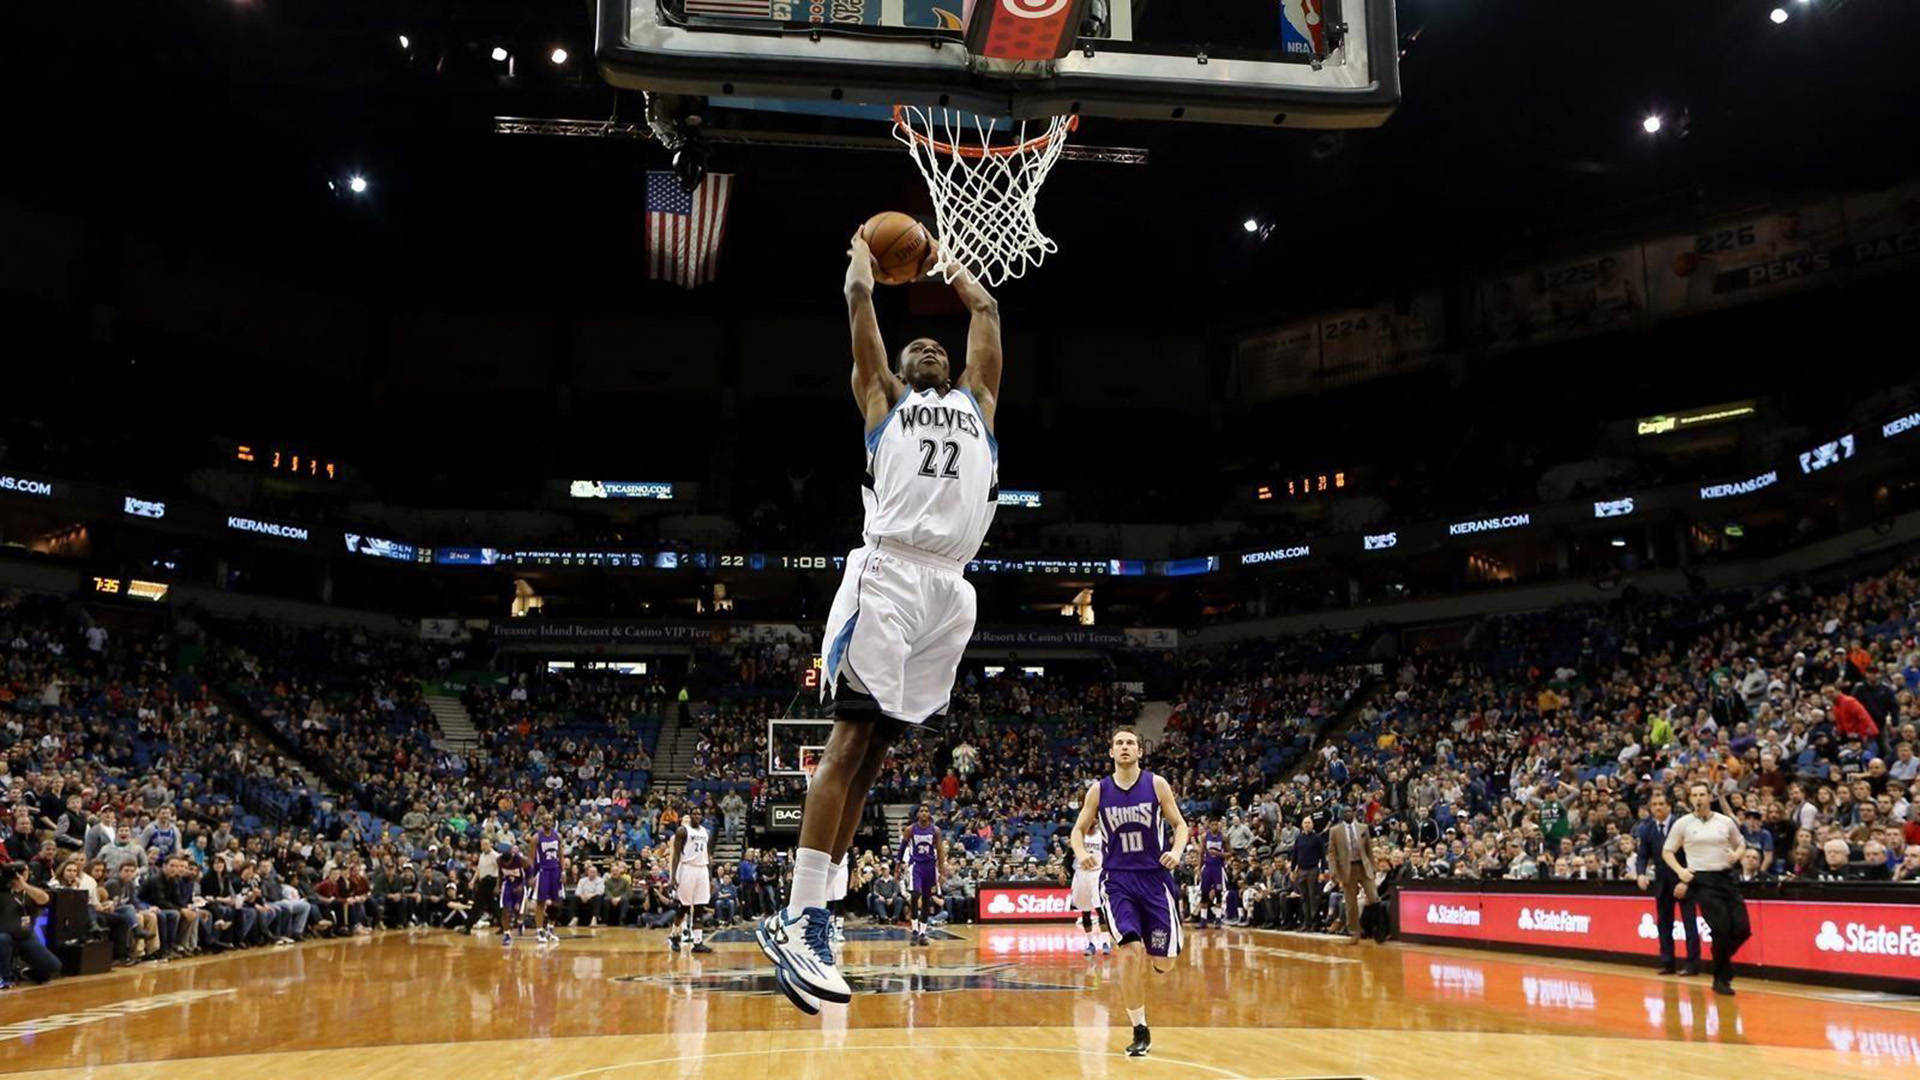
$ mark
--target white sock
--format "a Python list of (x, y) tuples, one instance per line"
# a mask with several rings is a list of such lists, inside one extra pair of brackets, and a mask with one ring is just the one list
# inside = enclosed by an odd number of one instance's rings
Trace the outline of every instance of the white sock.
[(813, 849), (799, 848), (796, 855), (790, 898), (786, 910), (788, 917), (798, 916), (808, 908), (825, 908), (829, 893), (829, 875), (832, 863), (826, 852)]
[(1146, 1023), (1146, 1010), (1144, 1006), (1139, 1008), (1129, 1008), (1127, 1011), (1130, 1022), (1136, 1026), (1144, 1026)]
[(834, 901), (845, 900), (849, 890), (849, 857), (843, 854), (839, 861), (831, 863), (827, 898)]
[(694, 944), (698, 944), (702, 943), (703, 937), (703, 931), (697, 928), (691, 931), (691, 939)]

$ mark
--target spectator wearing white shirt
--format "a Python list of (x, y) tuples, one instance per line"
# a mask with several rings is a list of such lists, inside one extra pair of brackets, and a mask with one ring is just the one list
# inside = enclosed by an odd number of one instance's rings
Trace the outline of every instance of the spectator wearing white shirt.
[(575, 914), (580, 924), (586, 926), (605, 923), (607, 919), (606, 902), (606, 880), (601, 876), (597, 865), (589, 863), (575, 887), (575, 895), (577, 906)]
[(1914, 747), (1911, 743), (1901, 742), (1896, 749), (1895, 758), (1888, 768), (1888, 774), (1893, 778), (1904, 782), (1911, 783), (1920, 778), (1920, 758), (1915, 755)]

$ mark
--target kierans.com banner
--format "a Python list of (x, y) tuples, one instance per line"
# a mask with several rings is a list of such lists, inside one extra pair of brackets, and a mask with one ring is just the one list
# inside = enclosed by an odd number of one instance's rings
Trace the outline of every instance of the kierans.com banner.
[[(1658, 958), (1658, 933), (1651, 896), (1483, 893), (1409, 890), (1399, 892), (1400, 929), (1403, 934), (1501, 943), (1583, 949)], [(1747, 899), (1754, 937), (1737, 954), (1739, 963), (1801, 971), (1909, 980), (1920, 986), (1920, 905)], [(1703, 919), (1698, 923), (1705, 957), (1711, 955), (1711, 935)], [(1684, 942), (1684, 929), (1675, 923), (1675, 941)]]

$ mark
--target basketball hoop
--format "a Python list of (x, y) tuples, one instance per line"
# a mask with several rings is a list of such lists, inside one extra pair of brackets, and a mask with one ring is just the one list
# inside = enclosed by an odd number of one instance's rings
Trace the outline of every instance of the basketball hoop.
[(932, 271), (950, 282), (955, 266), (963, 267), (989, 287), (1019, 276), (1057, 249), (1057, 244), (1041, 231), (1034, 211), (1038, 192), (1078, 122), (1078, 116), (1055, 116), (1043, 121), (1002, 121), (959, 110), (898, 105), (893, 110), (895, 138), (907, 147), (928, 186), (935, 210), (939, 256)]

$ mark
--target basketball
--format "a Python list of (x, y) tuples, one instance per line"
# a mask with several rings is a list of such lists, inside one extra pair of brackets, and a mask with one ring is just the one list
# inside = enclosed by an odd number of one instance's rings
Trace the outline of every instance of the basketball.
[(871, 217), (861, 228), (861, 235), (866, 241), (874, 259), (876, 281), (885, 284), (901, 284), (912, 281), (919, 276), (930, 247), (931, 239), (925, 227), (910, 215), (894, 211), (885, 211)]

